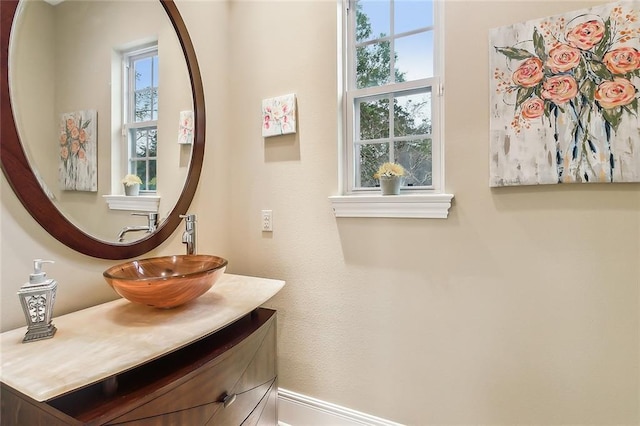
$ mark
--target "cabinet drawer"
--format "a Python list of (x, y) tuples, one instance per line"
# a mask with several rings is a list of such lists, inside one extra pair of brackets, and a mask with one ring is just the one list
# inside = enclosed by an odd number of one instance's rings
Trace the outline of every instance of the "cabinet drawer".
[[(201, 366), (185, 377), (156, 392), (152, 399), (127, 413), (112, 420), (108, 424), (117, 424), (136, 421), (143, 426), (146, 422), (153, 424), (155, 417), (164, 416), (164, 420), (170, 424), (185, 425), (216, 424), (227, 425), (240, 424), (268, 391), (276, 376), (275, 347), (275, 322), (273, 321), (258, 330), (242, 342), (219, 357)], [(225, 408), (223, 401), (226, 396), (235, 400)], [(214, 419), (213, 423), (206, 422)]]

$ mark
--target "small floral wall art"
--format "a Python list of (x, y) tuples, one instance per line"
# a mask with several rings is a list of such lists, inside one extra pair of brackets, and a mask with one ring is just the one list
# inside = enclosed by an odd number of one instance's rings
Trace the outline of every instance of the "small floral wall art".
[(638, 24), (639, 1), (606, 4), (590, 9), (494, 29), (490, 33), (491, 98), (490, 113), (491, 144), (490, 149), (490, 186), (601, 182), (640, 182), (640, 122), (638, 116), (638, 89), (640, 85), (640, 28)]
[(294, 133), (296, 132), (296, 108), (295, 93), (282, 96), (262, 100), (262, 136), (266, 137)]
[(193, 111), (180, 111), (179, 125), (178, 142), (180, 144), (192, 144), (194, 137), (193, 133), (194, 131), (194, 122)]
[(83, 110), (78, 112), (63, 113), (61, 117), (59, 135), (59, 181), (60, 189), (71, 191), (84, 191), (97, 192), (97, 112), (93, 110)]

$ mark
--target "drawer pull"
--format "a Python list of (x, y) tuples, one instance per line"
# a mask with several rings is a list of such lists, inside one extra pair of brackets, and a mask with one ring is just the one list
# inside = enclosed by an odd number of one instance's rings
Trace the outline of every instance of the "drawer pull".
[(223, 399), (223, 404), (224, 408), (226, 408), (235, 402), (237, 395), (235, 394), (231, 394), (233, 395), (226, 395)]

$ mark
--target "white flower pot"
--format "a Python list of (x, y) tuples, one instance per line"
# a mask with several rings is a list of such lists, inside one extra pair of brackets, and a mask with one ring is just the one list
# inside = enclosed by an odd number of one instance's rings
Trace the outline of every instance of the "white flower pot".
[(140, 185), (136, 183), (131, 185), (122, 184), (124, 185), (125, 195), (130, 196), (138, 196), (139, 194), (139, 189)]
[(399, 176), (394, 176), (390, 177), (380, 177), (380, 186), (382, 195), (399, 195), (400, 191), (401, 184), (402, 178)]

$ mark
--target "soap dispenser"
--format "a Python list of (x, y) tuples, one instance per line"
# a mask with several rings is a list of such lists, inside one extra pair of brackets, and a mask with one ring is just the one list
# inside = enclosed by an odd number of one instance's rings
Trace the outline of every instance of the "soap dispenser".
[(23, 340), (24, 343), (53, 337), (57, 329), (52, 323), (52, 319), (53, 309), (56, 295), (57, 283), (54, 279), (47, 279), (46, 273), (41, 270), (44, 263), (54, 263), (54, 261), (48, 260), (36, 259), (33, 261), (34, 271), (29, 277), (29, 282), (24, 284), (18, 292), (18, 296), (21, 302), (27, 323), (27, 332)]

